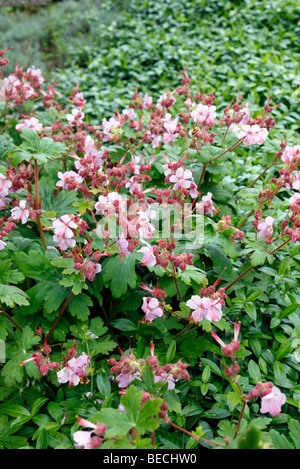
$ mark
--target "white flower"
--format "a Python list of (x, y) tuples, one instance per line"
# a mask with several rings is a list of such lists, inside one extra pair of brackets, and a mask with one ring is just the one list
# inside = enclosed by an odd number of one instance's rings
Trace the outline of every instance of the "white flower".
[(29, 210), (27, 209), (26, 200), (20, 200), (19, 203), (19, 205), (15, 207), (11, 210), (11, 215), (13, 219), (17, 221), (21, 221), (22, 224), (25, 224), (27, 222), (29, 215)]
[(185, 170), (181, 167), (176, 170), (175, 175), (170, 176), (170, 182), (174, 183), (174, 190), (177, 190), (183, 188), (183, 189), (187, 189), (191, 186), (192, 172), (189, 170)]
[(193, 120), (196, 124), (208, 125), (212, 125), (213, 124), (216, 117), (216, 107), (214, 106), (208, 106), (201, 103), (196, 106), (196, 108), (191, 112), (191, 116)]
[(195, 322), (199, 322), (203, 319), (206, 319), (210, 321), (217, 322), (221, 319), (222, 315), (221, 304), (216, 300), (212, 300), (207, 297), (202, 298), (198, 295), (193, 295), (190, 300), (187, 301), (187, 306), (194, 310), (192, 314), (192, 317)]
[(21, 123), (16, 125), (16, 130), (19, 131), (24, 127), (32, 129), (38, 132), (42, 130), (43, 129), (43, 125), (40, 123), (36, 117), (33, 117), (26, 119)]
[(145, 314), (145, 321), (150, 322), (152, 322), (155, 318), (164, 316), (163, 315), (163, 310), (159, 306), (159, 301), (156, 299), (158, 298), (143, 297), (142, 309)]
[(73, 109), (72, 112), (66, 115), (66, 118), (71, 125), (73, 126), (80, 123), (83, 123), (83, 119), (85, 115), (81, 110), (77, 109)]

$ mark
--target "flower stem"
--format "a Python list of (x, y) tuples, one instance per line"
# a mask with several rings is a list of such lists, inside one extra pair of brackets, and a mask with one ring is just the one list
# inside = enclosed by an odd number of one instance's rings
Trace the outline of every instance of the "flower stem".
[(202, 441), (210, 444), (218, 446), (224, 447), (226, 446), (220, 443), (214, 442), (210, 440), (199, 437), (196, 435), (195, 435), (181, 427), (180, 427), (175, 424), (170, 420), (167, 420), (167, 422), (175, 428), (185, 433), (194, 438), (198, 441)]
[(13, 324), (22, 332), (23, 332), (23, 328), (12, 318), (9, 314), (2, 310), (0, 310), (0, 314), (1, 313)]
[[(273, 165), (272, 163), (272, 165), (264, 169), (264, 170), (253, 182), (249, 184), (248, 188), (250, 188), (265, 174)], [(238, 197), (235, 201), (236, 204), (241, 198), (242, 197)]]
[(227, 149), (222, 153), (216, 157), (211, 160), (210, 163), (214, 162), (215, 161), (228, 152), (234, 150), (236, 148), (242, 143), (243, 139), (244, 138), (240, 139), (237, 142)]
[[(247, 269), (241, 274), (232, 282), (227, 286), (225, 287), (225, 291), (227, 291), (229, 289), (244, 276), (251, 270), (255, 267), (253, 266), (251, 266)], [(275, 249), (268, 254), (272, 254), (270, 255), (274, 254), (276, 252), (290, 241), (291, 241), (291, 238), (290, 238), (284, 242), (279, 246)]]
[(239, 431), (240, 425), (242, 420), (246, 405), (247, 401), (244, 397), (244, 399), (243, 404), (239, 418), (235, 431), (234, 438), (233, 438), (234, 440), (237, 436)]
[(178, 333), (176, 334), (174, 338), (176, 338), (182, 335), (190, 329), (194, 324), (195, 323), (189, 323), (187, 326)]
[(241, 274), (232, 282), (231, 283), (231, 284), (225, 287), (225, 291), (229, 289), (245, 275), (251, 270), (255, 267), (253, 266), (251, 266), (247, 269)]
[(172, 275), (173, 277), (174, 283), (177, 291), (178, 297), (180, 302), (184, 302), (183, 301), (180, 291), (178, 283), (176, 276), (176, 274)]
[(62, 316), (65, 310), (72, 298), (74, 294), (72, 291), (71, 293), (65, 302), (58, 316), (53, 324), (51, 329), (47, 335), (47, 341), (49, 341), (50, 337), (51, 337), (54, 330)]
[(251, 211), (243, 221), (238, 228), (240, 230), (242, 227), (246, 222), (249, 217), (253, 214), (255, 210), (253, 208)]
[[(38, 210), (40, 209), (39, 199), (38, 186), (38, 164), (36, 159), (34, 160), (35, 162), (35, 209)], [(44, 235), (40, 218), (40, 215), (37, 214), (37, 222), (39, 231), (43, 246), (45, 250), (48, 250)]]

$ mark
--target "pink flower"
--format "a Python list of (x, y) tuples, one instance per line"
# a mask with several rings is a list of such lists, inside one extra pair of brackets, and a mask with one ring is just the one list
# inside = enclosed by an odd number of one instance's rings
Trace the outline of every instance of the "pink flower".
[(91, 444), (91, 440), (93, 432), (94, 431), (83, 431), (79, 430), (79, 431), (74, 432), (72, 436), (75, 442), (75, 444), (74, 446), (79, 448), (86, 449), (90, 449), (92, 448)]
[(104, 118), (102, 122), (103, 127), (103, 131), (105, 135), (104, 140), (105, 141), (109, 141), (112, 137), (113, 139), (113, 130), (118, 128), (122, 125), (121, 124), (116, 118), (112, 117), (108, 120), (108, 121)]
[(187, 301), (187, 306), (194, 310), (192, 314), (192, 317), (195, 322), (199, 322), (204, 318), (210, 321), (217, 322), (221, 319), (222, 315), (222, 307), (221, 303), (216, 300), (212, 300), (207, 297), (202, 298), (198, 295), (193, 295), (190, 300)]
[(99, 151), (95, 148), (93, 138), (88, 139), (87, 137), (84, 145), (85, 147), (85, 154), (83, 158), (79, 158), (78, 156), (73, 154), (72, 156), (76, 159), (75, 164), (75, 168), (77, 169), (80, 176), (85, 176), (90, 173), (100, 171), (103, 163), (103, 152)]
[(144, 297), (143, 299), (142, 310), (144, 311), (145, 315), (144, 319), (148, 322), (152, 322), (155, 318), (164, 316), (163, 315), (163, 311), (159, 306), (159, 301), (155, 298)]
[(155, 148), (159, 147), (160, 145), (160, 144), (162, 137), (159, 135), (151, 134), (151, 138), (153, 139), (152, 142), (152, 147)]
[(128, 248), (129, 243), (128, 242), (124, 235), (125, 234), (121, 234), (119, 238), (116, 239), (117, 242), (120, 250), (123, 255), (128, 255), (131, 253), (129, 249)]
[(77, 358), (75, 357), (68, 361), (67, 365), (61, 370), (57, 374), (58, 382), (62, 384), (68, 382), (69, 382), (69, 386), (73, 385), (74, 386), (78, 385), (82, 378), (86, 376), (86, 369), (88, 368), (90, 361), (90, 357), (84, 353)]
[(300, 193), (294, 193), (294, 194), (289, 200), (290, 205), (295, 205), (293, 204), (299, 205), (300, 203)]
[(127, 108), (129, 109), (125, 109), (122, 111), (122, 115), (126, 117), (128, 119), (133, 120), (136, 116), (134, 110), (131, 108)]
[(172, 92), (167, 92), (169, 93), (166, 93), (161, 96), (158, 101), (157, 108), (161, 109), (162, 108), (164, 107), (169, 108), (173, 106), (175, 104), (176, 100), (174, 97)]
[(192, 179), (191, 185), (189, 189), (189, 193), (191, 197), (195, 199), (196, 198), (197, 198), (199, 193), (197, 189), (197, 186), (193, 180)]
[(12, 182), (5, 176), (1, 173), (0, 174), (0, 197), (3, 198), (7, 196), (12, 185)]
[(95, 205), (95, 208), (97, 212), (101, 212), (102, 215), (104, 215), (108, 216), (116, 212), (117, 208), (122, 209), (124, 208), (126, 203), (118, 192), (109, 192), (106, 197), (102, 195), (98, 197), (98, 201)]
[(21, 123), (16, 125), (16, 129), (17, 131), (21, 131), (22, 128), (25, 127), (32, 129), (36, 131), (40, 131), (43, 129), (43, 125), (40, 123), (36, 117), (33, 117), (26, 119)]
[(80, 108), (84, 107), (86, 105), (86, 101), (82, 92), (78, 92), (73, 96), (72, 100), (73, 104), (74, 105)]
[(273, 228), (274, 218), (270, 216), (268, 216), (265, 220), (264, 222), (260, 222), (257, 227), (259, 231), (258, 236), (261, 237), (269, 237), (273, 232)]
[(243, 143), (246, 145), (259, 144), (263, 144), (268, 135), (268, 130), (265, 128), (261, 128), (258, 124), (252, 125), (248, 125), (232, 124), (230, 127), (235, 134), (236, 134), (239, 139), (243, 138)]
[(214, 213), (214, 208), (212, 200), (212, 193), (208, 192), (207, 195), (202, 197), (202, 201), (204, 204), (204, 210), (205, 214), (209, 214), (211, 217)]
[(135, 373), (131, 373), (125, 372), (125, 368), (116, 378), (116, 381), (118, 381), (118, 386), (121, 388), (126, 388), (132, 381), (136, 379), (141, 380), (140, 375), (141, 377), (141, 373), (137, 371)]
[(24, 224), (27, 222), (29, 215), (29, 210), (25, 207), (27, 207), (26, 200), (20, 200), (19, 203), (19, 205), (13, 208), (11, 212), (11, 215), (14, 220), (19, 221), (21, 220), (21, 223)]
[(197, 203), (196, 206), (197, 211), (202, 215), (203, 214), (211, 216), (213, 216), (215, 212), (217, 212), (213, 204), (212, 197), (212, 193), (208, 192), (207, 195), (203, 196), (200, 203)]
[(147, 109), (151, 107), (152, 105), (152, 97), (150, 96), (146, 93), (143, 99), (142, 106), (143, 104), (143, 107)]
[(239, 114), (241, 115), (241, 120), (239, 122), (240, 125), (243, 125), (248, 124), (250, 116), (249, 108), (248, 107), (248, 103), (246, 103), (245, 107), (239, 110)]
[(31, 66), (33, 67), (27, 69), (26, 72), (29, 76), (28, 78), (32, 80), (37, 82), (40, 86), (45, 80), (42, 73), (40, 69), (36, 69), (35, 66)]
[(66, 118), (68, 121), (73, 126), (83, 123), (83, 119), (85, 115), (81, 110), (77, 109), (73, 109), (72, 112), (66, 115)]
[(139, 191), (142, 189), (142, 185), (140, 184), (135, 176), (133, 176), (126, 182), (125, 187), (129, 189), (130, 194), (134, 194), (132, 193), (136, 190)]
[(156, 258), (153, 252), (153, 248), (150, 245), (146, 244), (148, 245), (141, 248), (141, 249), (136, 252), (140, 252), (144, 253), (144, 255), (141, 262), (145, 265), (147, 265), (150, 267), (152, 267), (156, 265)]
[[(106, 425), (101, 423), (95, 424), (81, 417), (77, 417), (77, 424), (85, 427), (92, 428), (92, 431), (77, 431), (72, 434), (73, 438), (75, 442), (75, 447), (79, 447), (85, 449), (92, 449), (97, 448), (102, 444), (103, 439), (99, 438), (105, 433), (106, 429)], [(96, 435), (92, 437), (92, 434)]]
[(191, 116), (193, 120), (196, 124), (209, 125), (209, 126), (213, 125), (214, 121), (216, 117), (216, 107), (214, 106), (208, 106), (201, 103), (196, 106), (196, 108), (191, 112)]
[(278, 415), (281, 411), (281, 407), (285, 404), (286, 400), (286, 395), (282, 393), (281, 392), (276, 386), (273, 386), (268, 394), (264, 395), (261, 399), (261, 405), (260, 412), (264, 414), (268, 412), (272, 417)]
[(155, 375), (154, 379), (155, 383), (160, 381), (168, 383), (168, 387), (167, 390), (171, 390), (175, 389), (175, 385), (177, 381), (178, 380), (175, 380), (173, 375), (172, 374), (172, 373), (161, 372), (159, 375)]
[(60, 170), (57, 174), (60, 179), (56, 184), (57, 187), (60, 187), (66, 190), (76, 190), (79, 185), (83, 182), (83, 178), (73, 171), (67, 171), (63, 174)]
[(292, 147), (286, 146), (281, 157), (282, 161), (287, 164), (293, 162), (294, 162), (300, 158), (300, 145), (296, 145)]
[(54, 229), (54, 233), (53, 240), (58, 243), (58, 249), (65, 250), (69, 247), (75, 247), (76, 243), (72, 238), (75, 236), (73, 230), (79, 226), (73, 221), (73, 216), (69, 215), (65, 215), (60, 218), (53, 221), (52, 226)]
[(238, 351), (240, 347), (240, 341), (238, 340), (241, 324), (240, 322), (235, 322), (234, 325), (234, 336), (232, 340), (229, 344), (225, 344), (223, 341), (215, 332), (211, 331), (211, 334), (214, 339), (222, 346), (222, 352), (225, 356), (229, 356), (233, 354), (234, 354), (234, 352)]
[(21, 83), (19, 79), (15, 76), (11, 74), (6, 78), (4, 78), (3, 83), (4, 89), (7, 91), (12, 92), (12, 94), (18, 93), (17, 92), (17, 86), (21, 86)]
[(176, 170), (175, 175), (170, 176), (170, 182), (174, 183), (174, 189), (175, 191), (181, 189), (181, 188), (186, 189), (190, 188), (191, 185), (192, 173), (190, 170), (185, 170), (181, 167)]
[(168, 132), (164, 134), (163, 139), (164, 143), (171, 143), (175, 141), (177, 139), (179, 131), (178, 127), (178, 123), (180, 128), (180, 124), (179, 125), (177, 117), (176, 119), (172, 120), (171, 119), (164, 122), (164, 127), (167, 131)]
[[(296, 190), (299, 190), (300, 188), (300, 174), (299, 172), (297, 173), (293, 176), (292, 188)], [(287, 188), (290, 189), (290, 187)]]

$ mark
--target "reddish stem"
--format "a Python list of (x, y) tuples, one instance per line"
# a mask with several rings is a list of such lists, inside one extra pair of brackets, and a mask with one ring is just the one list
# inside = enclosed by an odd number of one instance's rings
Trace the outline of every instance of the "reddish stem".
[(232, 439), (235, 439), (239, 431), (240, 425), (242, 420), (246, 405), (247, 402), (246, 399), (244, 399), (243, 404), (239, 418), (235, 431), (234, 438)]
[(220, 443), (214, 442), (210, 440), (199, 437), (186, 430), (181, 427), (180, 427), (175, 424), (170, 420), (167, 420), (167, 422), (175, 428), (185, 433), (199, 441), (201, 441), (214, 445), (224, 447), (226, 446)]
[(9, 314), (2, 310), (0, 310), (0, 314), (1, 313), (13, 324), (22, 332), (23, 332), (23, 329)]
[[(39, 199), (38, 188), (38, 164), (36, 159), (34, 160), (35, 162), (35, 209), (38, 210), (40, 209)], [(40, 218), (40, 215), (37, 214), (37, 222), (40, 235), (42, 242), (43, 245), (45, 250), (48, 250), (44, 235)]]
[(51, 329), (47, 335), (47, 340), (48, 342), (54, 330), (62, 316), (65, 310), (72, 298), (74, 294), (72, 291), (71, 293), (65, 302), (58, 316), (53, 324)]
[[(225, 291), (227, 291), (229, 289), (244, 276), (251, 270), (255, 267), (253, 266), (251, 266), (247, 269), (241, 274), (229, 285), (225, 287)], [(292, 239), (290, 238), (284, 242), (279, 246), (275, 249), (268, 254), (270, 254), (272, 255), (285, 245)]]

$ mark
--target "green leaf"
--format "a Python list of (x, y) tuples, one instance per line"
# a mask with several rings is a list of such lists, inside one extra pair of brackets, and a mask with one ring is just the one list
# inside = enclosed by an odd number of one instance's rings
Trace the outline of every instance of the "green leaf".
[(293, 346), (295, 339), (293, 338), (289, 338), (291, 339), (288, 339), (280, 345), (279, 349), (277, 351), (276, 356), (276, 360), (279, 360), (284, 357), (288, 355), (294, 350), (294, 346)]
[(165, 398), (165, 400), (168, 405), (168, 409), (170, 412), (181, 413), (182, 408), (181, 405), (178, 395), (173, 391), (167, 391), (164, 396)]
[(246, 302), (252, 302), (259, 298), (264, 292), (263, 290), (255, 292), (254, 292), (247, 297)]
[(216, 374), (221, 377), (223, 376), (223, 374), (217, 364), (212, 361), (212, 360), (204, 358), (202, 358), (201, 361), (205, 364), (209, 366), (211, 370), (212, 371)]
[(265, 251), (261, 251), (257, 250), (251, 255), (250, 260), (251, 258), (251, 265), (255, 267), (256, 266), (264, 264), (265, 260), (266, 260), (267, 254)]
[(12, 308), (16, 305), (22, 305), (26, 306), (29, 305), (28, 296), (28, 295), (19, 288), (14, 286), (8, 285), (0, 284), (0, 303), (5, 303), (8, 307)]
[(93, 305), (92, 299), (87, 295), (84, 293), (82, 293), (78, 295), (74, 295), (69, 303), (69, 309), (72, 316), (76, 316), (79, 320), (84, 321), (88, 319), (90, 312), (89, 308)]
[(34, 416), (40, 409), (49, 399), (46, 397), (40, 397), (33, 403), (31, 411), (31, 416)]
[(285, 369), (283, 365), (278, 361), (275, 361), (274, 364), (274, 370), (275, 382), (280, 386), (285, 386), (287, 378)]
[(290, 435), (295, 445), (296, 449), (300, 449), (300, 422), (294, 419), (290, 419), (288, 423), (288, 426), (290, 431)]
[(8, 415), (12, 417), (30, 417), (31, 415), (29, 411), (24, 407), (13, 402), (9, 403), (9, 402), (0, 405), (0, 412)]
[(58, 403), (54, 402), (49, 402), (47, 409), (49, 413), (54, 420), (59, 423), (61, 423), (62, 419), (63, 419), (64, 415), (63, 411), (61, 407)]
[(102, 397), (106, 397), (110, 395), (111, 391), (111, 386), (110, 381), (107, 376), (106, 374), (102, 373), (98, 375), (97, 376), (96, 381), (99, 392)]
[(232, 270), (232, 266), (230, 261), (225, 255), (222, 250), (218, 245), (214, 244), (204, 244), (203, 246), (204, 252), (207, 257), (211, 258), (214, 265), (215, 266), (220, 266), (222, 269), (226, 268), (226, 273), (230, 274)]
[(56, 449), (55, 448), (59, 447), (62, 449), (71, 449), (74, 447), (73, 445), (67, 436), (59, 432), (55, 431), (48, 431), (48, 445), (52, 448)]
[(94, 414), (93, 421), (104, 423), (107, 426), (107, 430), (105, 434), (106, 438), (114, 438), (124, 436), (131, 430), (132, 426), (132, 422), (129, 421), (126, 413), (114, 408), (104, 408), (98, 413)]
[(111, 292), (114, 298), (119, 298), (127, 293), (128, 286), (133, 290), (136, 286), (135, 259), (134, 255), (128, 255), (122, 260), (117, 256), (110, 258), (104, 263), (102, 271), (104, 283), (109, 283)]
[(48, 445), (48, 434), (47, 430), (43, 429), (42, 430), (39, 435), (36, 442), (36, 449), (47, 449)]
[(172, 360), (175, 354), (176, 350), (176, 342), (174, 339), (169, 346), (166, 355), (166, 363), (170, 363)]
[[(48, 137), (44, 137), (40, 139), (36, 131), (33, 130), (26, 127), (23, 127), (21, 131), (21, 136), (25, 141), (19, 146), (26, 151), (26, 158), (30, 154), (34, 158), (41, 164), (45, 164), (49, 160), (53, 159), (58, 158), (67, 150), (66, 146), (60, 142), (56, 142), (52, 139)], [(28, 161), (28, 159), (25, 160)]]
[(209, 365), (206, 365), (203, 371), (202, 375), (202, 379), (203, 383), (208, 383), (206, 382), (210, 379), (211, 373), (211, 369)]
[(156, 429), (159, 425), (157, 421), (154, 417), (158, 414), (162, 403), (160, 399), (148, 399), (143, 405), (139, 412), (137, 421), (136, 426), (137, 429), (142, 436), (146, 431), (152, 431)]
[(134, 386), (130, 386), (126, 392), (126, 393), (121, 399), (121, 403), (125, 408), (127, 416), (130, 422), (132, 422), (132, 423), (134, 427), (136, 420), (137, 422), (137, 418), (142, 397), (142, 391), (137, 391), (137, 388)]
[(251, 426), (248, 430), (245, 436), (246, 437), (241, 438), (238, 448), (241, 449), (262, 449), (263, 447), (261, 441), (261, 433), (259, 429), (253, 426)]
[(274, 444), (276, 448), (281, 449), (294, 449), (294, 448), (288, 440), (285, 435), (280, 434), (279, 432), (273, 429), (270, 430), (270, 435)]
[(255, 362), (252, 360), (251, 359), (248, 365), (248, 371), (255, 384), (256, 384), (260, 381), (261, 377), (261, 374), (260, 369), (256, 362)]
[(244, 307), (246, 312), (250, 318), (254, 321), (256, 321), (257, 317), (256, 309), (254, 305), (250, 303), (245, 303)]

